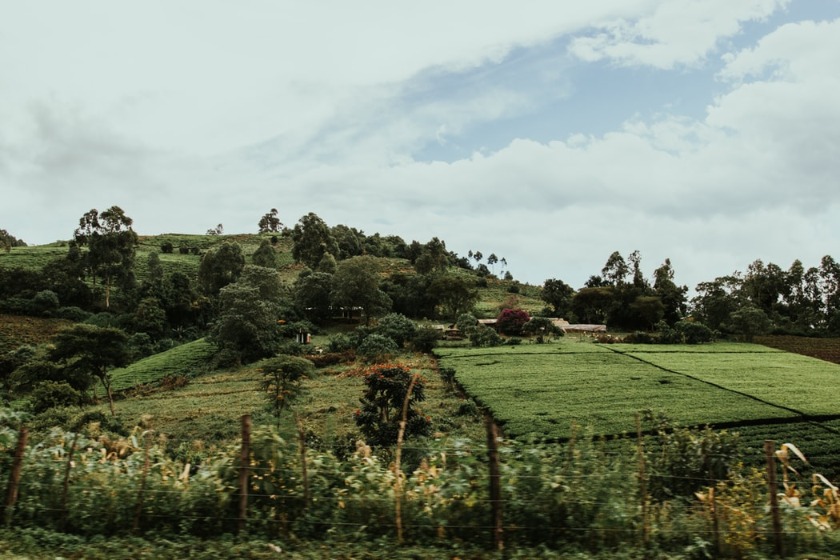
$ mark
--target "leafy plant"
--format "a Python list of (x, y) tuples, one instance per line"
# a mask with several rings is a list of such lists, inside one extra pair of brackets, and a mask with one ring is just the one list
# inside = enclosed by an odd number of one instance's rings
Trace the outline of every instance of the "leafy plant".
[(367, 370), (364, 380), (366, 389), (361, 401), (361, 408), (356, 411), (355, 418), (356, 423), (369, 444), (376, 446), (389, 446), (396, 443), (404, 405), (407, 401), (405, 437), (429, 435), (431, 427), (431, 419), (423, 414), (416, 408), (417, 404), (425, 400), (425, 380), (418, 375), (413, 375), (409, 369), (403, 365), (386, 363), (374, 366)]

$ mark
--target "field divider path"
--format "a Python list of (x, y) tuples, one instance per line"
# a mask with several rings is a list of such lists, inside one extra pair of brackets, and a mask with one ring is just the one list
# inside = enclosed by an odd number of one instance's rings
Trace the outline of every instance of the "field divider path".
[[(815, 416), (803, 412), (794, 408), (767, 401), (756, 396), (745, 392), (736, 390), (680, 371), (670, 369), (627, 352), (622, 351), (609, 345), (602, 345), (598, 344), (597, 346), (604, 348), (622, 356), (627, 357), (653, 367), (661, 371), (676, 375), (702, 383), (715, 388), (721, 390), (747, 398), (768, 406), (792, 413), (800, 417), (801, 421), (806, 421), (834, 433), (840, 434), (840, 431), (821, 425)], [(828, 419), (834, 418), (835, 414), (823, 418), (822, 416), (819, 418)], [(840, 415), (835, 416), (839, 419)]]

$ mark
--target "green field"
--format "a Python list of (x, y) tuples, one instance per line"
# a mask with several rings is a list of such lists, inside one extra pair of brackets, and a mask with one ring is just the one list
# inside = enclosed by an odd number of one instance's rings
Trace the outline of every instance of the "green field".
[(174, 348), (166, 352), (151, 356), (134, 363), (127, 367), (113, 370), (111, 373), (113, 390), (119, 391), (144, 384), (155, 383), (167, 376), (184, 376), (191, 377), (199, 373), (206, 371), (208, 362), (216, 349), (214, 345), (201, 339)]
[(756, 345), (738, 344), (657, 347), (634, 345), (603, 345), (565, 340), (557, 344), (543, 345), (534, 344), (486, 349), (438, 349), (442, 366), (455, 369), (457, 379), (465, 391), (491, 410), (508, 435), (516, 437), (531, 436), (550, 439), (562, 439), (569, 436), (573, 424), (590, 427), (596, 434), (613, 435), (634, 432), (636, 413), (647, 410), (667, 415), (675, 423), (685, 426), (721, 425), (726, 427), (812, 421), (814, 416), (840, 416), (840, 366)]

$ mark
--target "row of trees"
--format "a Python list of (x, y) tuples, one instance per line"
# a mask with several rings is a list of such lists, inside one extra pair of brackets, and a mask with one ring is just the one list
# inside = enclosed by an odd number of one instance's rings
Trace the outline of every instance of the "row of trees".
[(773, 331), (801, 335), (840, 335), (840, 265), (830, 256), (825, 256), (818, 265), (806, 269), (798, 259), (786, 270), (775, 264), (756, 260), (743, 273), (739, 271), (696, 285), (696, 296), (689, 300), (687, 286), (677, 284), (671, 262), (668, 258), (654, 271), (652, 281), (644, 277), (641, 268), (641, 254), (635, 250), (626, 259), (617, 251), (610, 255), (599, 275), (592, 275), (581, 289), (576, 290), (560, 279), (547, 279), (543, 285), (541, 296), (555, 316), (567, 317), (576, 322), (602, 323), (619, 330), (650, 330), (661, 324), (670, 326), (687, 319), (703, 323), (711, 329), (723, 333), (742, 334), (748, 339), (757, 334)]

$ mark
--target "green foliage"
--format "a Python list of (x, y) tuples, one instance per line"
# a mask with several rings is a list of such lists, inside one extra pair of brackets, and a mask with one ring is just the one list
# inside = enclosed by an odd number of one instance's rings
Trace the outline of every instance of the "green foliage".
[(414, 351), (424, 353), (431, 353), (438, 343), (442, 335), (438, 329), (427, 326), (417, 328), (413, 337), (410, 342), (410, 346)]
[(208, 339), (217, 344), (219, 350), (228, 353), (239, 361), (246, 363), (270, 356), (276, 353), (282, 335), (278, 324), (279, 310), (277, 302), (263, 297), (259, 286), (245, 283), (236, 283), (223, 287), (219, 295), (220, 307), (219, 315), (212, 327)]
[(664, 344), (698, 344), (711, 342), (715, 340), (716, 336), (715, 332), (704, 324), (698, 321), (681, 320), (670, 326), (663, 321), (658, 325), (660, 333), (658, 341)]
[(730, 319), (729, 328), (736, 333), (741, 335), (746, 342), (752, 342), (753, 338), (758, 335), (765, 334), (770, 330), (772, 323), (764, 311), (754, 306), (746, 306), (730, 314)]
[(276, 208), (272, 208), (269, 212), (263, 215), (258, 222), (258, 233), (262, 234), (265, 233), (274, 233), (278, 232), (282, 229), (283, 225), (278, 217), (278, 211)]
[(307, 269), (299, 275), (293, 287), (294, 301), (298, 309), (311, 320), (320, 323), (326, 321), (332, 313), (330, 294), (332, 287), (333, 275), (321, 272), (312, 272)]
[(500, 345), (503, 341), (495, 329), (484, 325), (478, 325), (469, 330), (469, 339), (473, 347), (491, 347)]
[(478, 300), (478, 292), (475, 288), (475, 282), (473, 278), (450, 274), (438, 274), (433, 279), (428, 291), (439, 304), (442, 316), (454, 320), (460, 315), (471, 311)]
[(374, 257), (361, 256), (351, 258), (340, 262), (332, 279), (331, 300), (334, 306), (351, 309), (355, 307), (361, 308), (364, 315), (366, 324), (373, 317), (386, 313), (391, 308), (391, 300), (380, 288), (380, 283), (378, 275), (379, 263)]
[(364, 378), (366, 389), (361, 400), (361, 407), (356, 413), (356, 423), (368, 443), (375, 446), (390, 446), (397, 443), (404, 406), (406, 411), (405, 438), (428, 435), (431, 428), (431, 419), (417, 411), (416, 405), (425, 400), (425, 379), (412, 373), (407, 367), (396, 364), (381, 364), (368, 369)]
[(311, 212), (301, 218), (290, 233), (293, 241), (292, 255), (296, 262), (300, 262), (314, 270), (327, 252), (334, 256), (338, 254), (338, 246), (327, 224), (314, 213)]
[(259, 370), (263, 378), (261, 386), (268, 400), (268, 406), (273, 415), (279, 419), (283, 412), (289, 408), (302, 392), (302, 381), (314, 374), (314, 366), (312, 362), (306, 359), (292, 356), (280, 356), (263, 361), (259, 365)]
[(30, 411), (34, 414), (38, 414), (50, 409), (58, 407), (80, 406), (88, 401), (81, 392), (75, 389), (65, 382), (44, 381), (37, 384), (29, 396), (29, 403)]
[(268, 239), (263, 239), (256, 251), (252, 255), (251, 259), (253, 264), (257, 266), (274, 269), (277, 265), (277, 257), (274, 248)]
[(399, 347), (394, 340), (387, 336), (374, 333), (365, 337), (357, 347), (357, 354), (368, 362), (381, 362), (389, 359), (396, 355), (399, 351)]
[(218, 248), (207, 251), (202, 258), (198, 273), (198, 281), (204, 293), (213, 296), (218, 295), (221, 289), (239, 278), (245, 265), (245, 260), (241, 246), (237, 243), (224, 242)]
[(415, 322), (398, 313), (391, 313), (378, 320), (375, 328), (375, 332), (391, 339), (401, 348), (410, 340), (415, 336), (417, 329)]

